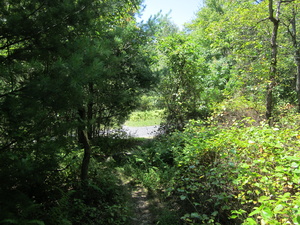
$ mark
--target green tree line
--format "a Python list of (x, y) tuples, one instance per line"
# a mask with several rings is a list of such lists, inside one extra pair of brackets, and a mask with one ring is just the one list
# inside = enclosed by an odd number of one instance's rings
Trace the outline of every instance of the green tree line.
[(246, 96), (265, 105), (265, 116), (271, 125), (280, 104), (293, 104), (299, 112), (299, 36), (298, 32), (299, 24), (296, 19), (299, 14), (299, 1), (244, 1), (208, 0), (198, 12), (195, 19), (191, 23), (186, 25), (185, 31), (159, 38), (158, 50), (162, 55), (167, 73), (162, 74), (161, 91), (168, 113), (167, 119), (178, 128), (182, 128), (185, 120), (207, 118), (213, 110), (215, 103), (236, 96)]

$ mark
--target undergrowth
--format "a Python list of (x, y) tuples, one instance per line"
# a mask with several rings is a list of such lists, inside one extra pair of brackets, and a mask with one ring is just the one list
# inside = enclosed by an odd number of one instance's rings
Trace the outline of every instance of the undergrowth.
[[(56, 180), (54, 176), (51, 181), (60, 185), (53, 189), (45, 189), (49, 198), (44, 205), (39, 204), (39, 199), (43, 197), (44, 192), (35, 192), (34, 201), (27, 198), (25, 194), (27, 190), (24, 182), (20, 183), (18, 193), (12, 187), (9, 192), (13, 195), (0, 195), (7, 202), (15, 196), (12, 203), (1, 208), (0, 224), (62, 224), (66, 225), (73, 224), (131, 224), (134, 209), (130, 202), (130, 194), (121, 178), (129, 179), (132, 184), (141, 184), (148, 189), (149, 194), (160, 202), (159, 207), (151, 208), (156, 217), (156, 224), (169, 225), (184, 224), (245, 225), (268, 224), (300, 224), (300, 154), (299, 150), (300, 140), (300, 115), (295, 113), (285, 106), (274, 120), (274, 125), (272, 128), (261, 119), (255, 121), (260, 110), (248, 111), (252, 113), (250, 117), (243, 116), (240, 111), (232, 111), (229, 105), (222, 109), (230, 119), (227, 124), (223, 113), (216, 113), (209, 121), (190, 121), (183, 132), (176, 132), (150, 140), (119, 137), (104, 137), (93, 140), (93, 154), (90, 165), (90, 181), (85, 188), (81, 188), (78, 176), (82, 155), (75, 149), (64, 156), (64, 164), (60, 165), (61, 170), (57, 171), (57, 176), (65, 179)], [(29, 157), (27, 161), (22, 160), (20, 165), (31, 163), (32, 170), (22, 171), (29, 176), (34, 169)], [(15, 160), (8, 155), (7, 160)], [(27, 209), (20, 211), (19, 207)], [(240, 116), (238, 120), (235, 116)]]
[[(159, 138), (149, 145), (136, 149), (127, 165), (126, 171), (137, 180), (160, 197), (161, 201), (168, 203), (165, 212), (170, 216), (174, 207), (179, 216), (177, 220), (178, 224), (242, 224), (246, 225), (263, 224), (300, 224), (300, 156), (299, 149), (300, 139), (299, 130), (300, 126), (299, 121), (300, 115), (284, 111), (285, 115), (277, 117), (272, 128), (262, 120), (256, 120), (243, 116), (240, 120), (232, 119), (229, 126), (213, 120), (209, 122), (191, 121), (183, 132), (176, 132), (168, 136)], [(158, 221), (164, 221), (162, 216)]]

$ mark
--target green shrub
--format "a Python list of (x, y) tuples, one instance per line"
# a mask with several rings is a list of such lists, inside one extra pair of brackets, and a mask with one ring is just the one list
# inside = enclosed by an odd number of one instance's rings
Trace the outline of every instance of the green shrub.
[[(264, 105), (262, 102), (254, 101), (247, 99), (243, 96), (239, 96), (241, 97), (236, 97), (232, 99), (227, 99), (220, 103), (214, 106), (214, 112), (210, 119), (216, 121), (224, 126), (230, 126), (242, 120), (246, 120), (245, 122), (250, 123), (247, 125), (259, 125), (261, 121), (263, 121), (265, 117), (264, 115), (265, 113)], [(251, 120), (248, 119), (251, 118)]]
[(167, 189), (168, 187), (173, 185), (173, 179), (175, 171), (174, 162), (174, 152), (181, 147), (183, 141), (179, 135), (178, 137), (174, 136), (162, 137), (156, 139), (141, 147), (137, 148), (132, 152), (132, 156), (130, 158), (130, 165), (127, 165), (127, 174), (133, 177), (138, 181), (143, 183), (143, 185), (152, 191), (156, 191), (160, 189)]
[(149, 95), (143, 95), (140, 100), (138, 108), (138, 110), (143, 111), (149, 111), (153, 110), (162, 109), (161, 99), (156, 94), (154, 95), (147, 96)]
[(300, 178), (299, 161), (299, 136), (297, 126), (292, 129), (284, 128), (273, 128), (266, 125), (247, 127), (243, 126), (244, 121), (228, 128), (220, 128), (205, 126), (195, 122), (188, 126), (183, 134), (185, 141), (185, 146), (175, 157), (178, 169), (176, 180), (176, 184), (173, 188), (173, 195), (181, 199), (184, 213), (182, 218), (186, 223), (209, 224), (254, 224), (258, 223), (273, 224), (297, 224), (300, 216), (299, 205), (300, 198), (299, 193)]
[(103, 225), (109, 224), (113, 225), (118, 224), (128, 224), (129, 220), (129, 209), (127, 206), (127, 199), (126, 192), (117, 176), (109, 169), (104, 169), (101, 165), (97, 165), (93, 159), (91, 163), (90, 181), (86, 187), (74, 186), (75, 190), (65, 191), (61, 191), (61, 196), (52, 206), (49, 210), (47, 220), (47, 224), (51, 225), (62, 224), (67, 225), (71, 224), (76, 225)]

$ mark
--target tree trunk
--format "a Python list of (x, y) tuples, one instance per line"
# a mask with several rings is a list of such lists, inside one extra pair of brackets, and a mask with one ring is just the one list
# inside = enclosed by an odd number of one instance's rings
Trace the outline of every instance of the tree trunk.
[(296, 88), (297, 98), (298, 112), (300, 112), (300, 50), (297, 50), (295, 56), (295, 62), (297, 67), (296, 82)]
[(85, 115), (86, 113), (84, 108), (82, 108), (78, 110), (79, 120), (80, 120), (80, 124), (78, 127), (78, 140), (79, 144), (84, 150), (84, 156), (82, 161), (81, 170), (81, 175), (80, 177), (83, 184), (84, 184), (87, 182), (88, 176), (88, 171), (91, 154), (91, 148), (88, 137), (87, 133), (85, 130)]
[(270, 68), (269, 83), (267, 87), (266, 108), (266, 118), (270, 126), (271, 124), (272, 126), (272, 116), (274, 103), (273, 98), (273, 89), (275, 85), (275, 81), (277, 72), (277, 40), (279, 24), (279, 20), (280, 2), (278, 3), (276, 17), (274, 17), (273, 0), (269, 0), (269, 18), (270, 20), (273, 24), (273, 28), (270, 42), (271, 44), (271, 59)]
[(84, 142), (80, 143), (83, 145), (84, 151), (84, 156), (82, 161), (81, 170), (81, 181), (85, 183), (87, 181), (88, 177), (88, 170), (90, 161), (91, 153), (91, 148), (90, 146), (88, 137), (86, 131), (82, 130), (80, 135), (82, 136), (82, 141)]
[(300, 50), (298, 46), (297, 35), (296, 16), (297, 12), (296, 14), (295, 6), (293, 9), (293, 17), (291, 21), (292, 29), (290, 32), (295, 52), (294, 56), (295, 62), (297, 68), (296, 79), (296, 85), (295, 89), (296, 89), (297, 98), (298, 112), (300, 112)]
[(88, 138), (91, 140), (93, 138), (94, 134), (94, 127), (92, 126), (93, 112), (93, 105), (94, 105), (92, 97), (94, 92), (94, 87), (93, 83), (89, 83), (89, 87), (90, 97), (89, 102), (87, 108), (87, 113), (88, 125), (87, 129), (88, 127)]

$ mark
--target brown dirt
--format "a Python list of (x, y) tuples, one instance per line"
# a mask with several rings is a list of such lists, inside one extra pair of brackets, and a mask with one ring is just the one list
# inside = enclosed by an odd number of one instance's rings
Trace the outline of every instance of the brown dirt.
[(133, 187), (132, 194), (131, 192), (132, 196), (133, 203), (135, 207), (133, 221), (133, 225), (148, 225), (155, 224), (155, 222), (152, 214), (150, 209), (151, 205), (148, 196), (148, 191), (144, 187), (140, 185), (135, 185), (137, 186)]

